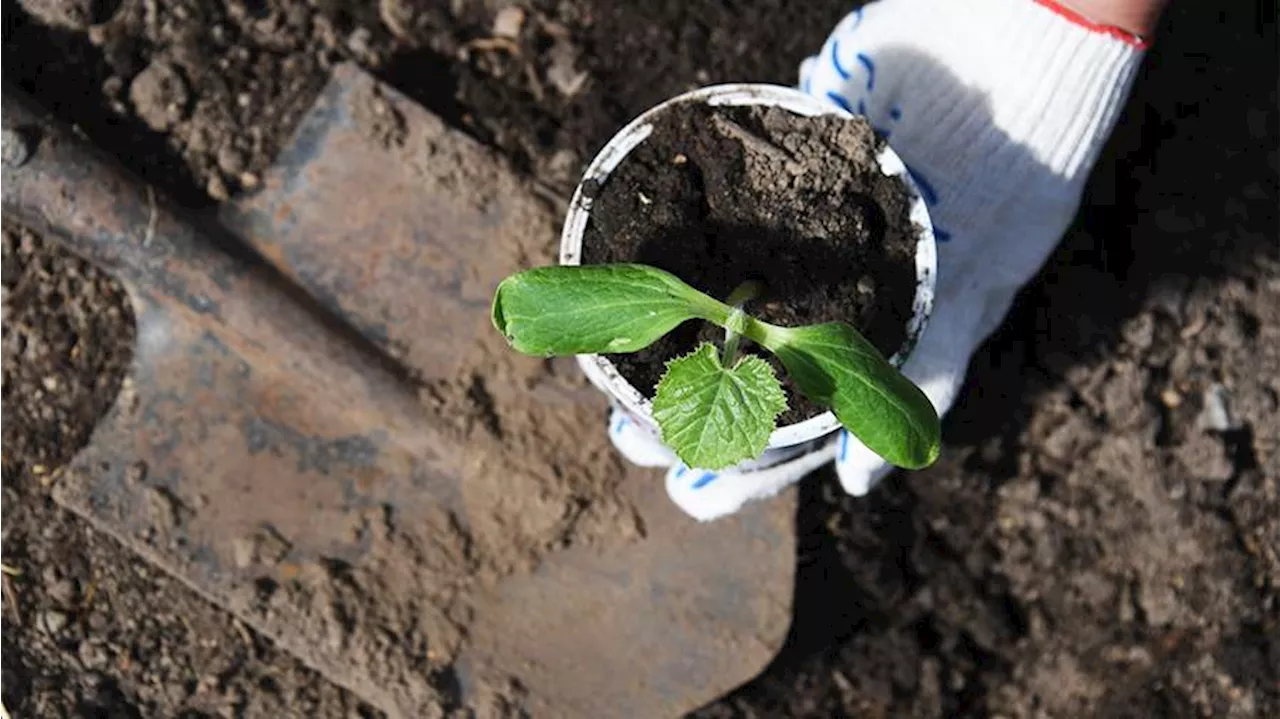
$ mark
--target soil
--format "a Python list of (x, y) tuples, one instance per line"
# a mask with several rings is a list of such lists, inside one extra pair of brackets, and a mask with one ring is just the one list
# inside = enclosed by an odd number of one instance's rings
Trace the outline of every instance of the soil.
[[(841, 320), (859, 329), (886, 356), (892, 356), (904, 342), (916, 286), (914, 255), (918, 232), (910, 220), (910, 197), (905, 182), (882, 174), (875, 158), (883, 144), (863, 119), (800, 116), (778, 108), (714, 108), (695, 103), (678, 103), (654, 122), (653, 131), (594, 192), (594, 205), (583, 239), (583, 263), (640, 262), (667, 270), (707, 294), (725, 300), (743, 281), (760, 281), (765, 289), (743, 309), (763, 320), (788, 327)], [(689, 353), (701, 342), (722, 342), (722, 331), (706, 322), (687, 322), (641, 352), (608, 356), (622, 375), (637, 388), (651, 394), (670, 360)], [(775, 356), (751, 347), (772, 364), (789, 395), (789, 407), (779, 419), (784, 425), (799, 422), (826, 411), (803, 396)]]
[[(1280, 708), (1280, 422), (1280, 253), (1277, 249), (1276, 68), (1276, 25), (1252, 9), (1181, 5), (1171, 8), (1119, 126), (1090, 183), (1077, 224), (974, 361), (962, 400), (945, 421), (945, 456), (929, 471), (895, 477), (862, 501), (845, 496), (831, 476), (813, 477), (802, 487), (795, 620), (786, 649), (761, 677), (698, 712), (697, 716), (1277, 716)], [(724, 4), (673, 0), (640, 5), (582, 0), (525, 3), (523, 22), (493, 43), (499, 3), (198, 2), (5, 0), (2, 53), (7, 76), (144, 178), (191, 206), (211, 205), (255, 182), (336, 59), (352, 58), (504, 154), (556, 194), (570, 190), (585, 160), (625, 122), (657, 102), (697, 85), (736, 80), (792, 83), (799, 59), (815, 51), (848, 7), (845, 2)], [(131, 310), (115, 281), (20, 228), (6, 225), (4, 247), (3, 702), (12, 716), (361, 716), (373, 710), (49, 501), (50, 479), (84, 441), (121, 383), (132, 340)], [(482, 716), (519, 716), (518, 690), (475, 710)]]
[(3, 610), (5, 663), (3, 673), (4, 706), (15, 716), (67, 717), (76, 716), (146, 717), (151, 716), (306, 716), (339, 717), (371, 715), (373, 710), (348, 693), (332, 685), (226, 613), (116, 543), (54, 506), (48, 496), (59, 469), (87, 439), (95, 423), (119, 393), (134, 341), (132, 314), (120, 285), (94, 267), (24, 229), (6, 226), (3, 233), (4, 303), (4, 541)]

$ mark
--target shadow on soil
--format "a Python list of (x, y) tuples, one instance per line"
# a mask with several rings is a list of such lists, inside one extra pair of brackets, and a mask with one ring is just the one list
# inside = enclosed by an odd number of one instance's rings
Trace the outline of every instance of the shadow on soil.
[[(1027, 633), (1025, 617), (990, 568), (953, 549), (970, 541), (979, 553), (984, 527), (994, 522), (992, 496), (999, 485), (1019, 475), (1019, 448), (1027, 443), (1027, 420), (1043, 392), (1063, 385), (1070, 369), (1112, 357), (1124, 323), (1153, 301), (1178, 305), (1197, 283), (1216, 283), (1227, 275), (1248, 276), (1260, 255), (1280, 255), (1277, 237), (1277, 66), (1271, 61), (1278, 51), (1275, 20), (1250, 7), (1225, 9), (1182, 5), (1166, 17), (1119, 124), (1090, 179), (1075, 223), (1036, 280), (1020, 293), (1006, 321), (975, 355), (964, 391), (944, 424), (949, 449), (936, 467), (910, 477), (894, 476), (864, 501), (844, 496), (832, 474), (802, 485), (797, 524), (799, 551), (794, 623), (784, 649), (759, 677), (696, 715), (737, 715), (742, 707), (802, 714), (842, 703), (823, 693), (848, 696), (849, 675), (865, 670), (897, 687), (913, 687), (919, 659), (933, 656), (953, 682), (941, 689), (945, 716), (981, 713), (984, 693), (1009, 674), (1013, 644)], [(994, 630), (1010, 652), (984, 652), (973, 638), (972, 625)], [(961, 625), (919, 605), (939, 607), (945, 602), (985, 619)], [(906, 598), (926, 591), (936, 599), (908, 604)]]

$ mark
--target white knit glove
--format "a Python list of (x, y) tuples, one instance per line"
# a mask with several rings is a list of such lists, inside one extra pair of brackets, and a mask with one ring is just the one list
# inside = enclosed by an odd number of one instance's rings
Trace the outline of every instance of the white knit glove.
[[(800, 71), (802, 89), (868, 118), (907, 164), (931, 212), (938, 241), (938, 277), (933, 316), (902, 371), (920, 386), (941, 414), (951, 407), (974, 349), (1001, 323), (1018, 289), (1034, 275), (1059, 240), (1077, 210), (1084, 183), (1120, 112), (1143, 54), (1143, 41), (1115, 29), (1100, 27), (1046, 0), (880, 0), (850, 14), (839, 23), (817, 56), (805, 60)], [(615, 412), (609, 430), (615, 445), (630, 461), (645, 466), (669, 466), (666, 483), (669, 496), (688, 514), (703, 521), (735, 512), (748, 500), (770, 496), (834, 457), (841, 485), (854, 496), (865, 494), (892, 468), (845, 431), (798, 456), (758, 471), (713, 473), (684, 467), (668, 449)]]

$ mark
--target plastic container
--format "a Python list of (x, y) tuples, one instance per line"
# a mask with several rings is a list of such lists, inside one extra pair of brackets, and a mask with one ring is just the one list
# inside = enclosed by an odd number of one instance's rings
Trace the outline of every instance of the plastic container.
[[(767, 84), (736, 83), (705, 87), (672, 98), (648, 110), (619, 131), (594, 158), (574, 192), (562, 232), (559, 257), (561, 265), (580, 265), (582, 239), (590, 217), (592, 201), (583, 191), (583, 184), (590, 179), (603, 184), (614, 169), (652, 133), (654, 120), (675, 103), (698, 102), (713, 106), (755, 106), (778, 107), (803, 116), (831, 115), (853, 117), (845, 110), (793, 88)], [(932, 224), (922, 196), (899, 156), (887, 145), (877, 158), (884, 174), (902, 177), (912, 195), (910, 217), (921, 229), (915, 255), (917, 280), (912, 316), (907, 324), (906, 339), (889, 361), (900, 367), (913, 349), (931, 314), (936, 278), (936, 247)], [(651, 400), (627, 381), (607, 358), (600, 355), (580, 355), (577, 359), (587, 378), (638, 425), (657, 439), (660, 435), (651, 412)], [(775, 428), (763, 456), (735, 467), (741, 472), (764, 468), (801, 453), (839, 428), (839, 421), (829, 411), (803, 421)]]

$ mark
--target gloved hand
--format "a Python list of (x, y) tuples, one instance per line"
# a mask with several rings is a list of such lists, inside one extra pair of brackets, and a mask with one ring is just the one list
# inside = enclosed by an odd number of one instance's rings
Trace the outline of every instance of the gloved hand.
[[(838, 24), (819, 54), (804, 61), (800, 71), (801, 89), (868, 118), (907, 164), (929, 208), (938, 240), (938, 274), (933, 316), (902, 371), (923, 389), (940, 414), (951, 407), (974, 349), (1000, 324), (1019, 288), (1037, 272), (1073, 218), (1088, 175), (1123, 106), (1145, 47), (1144, 40), (1115, 28), (1099, 25), (1047, 0), (879, 0), (851, 13)], [(685, 467), (662, 445), (615, 411), (609, 433), (619, 452), (637, 465), (670, 467), (665, 481), (669, 495), (687, 514), (704, 521), (734, 512), (749, 500), (772, 495), (833, 458), (841, 484), (851, 495), (865, 495), (891, 468), (846, 431), (766, 470), (715, 473)]]

